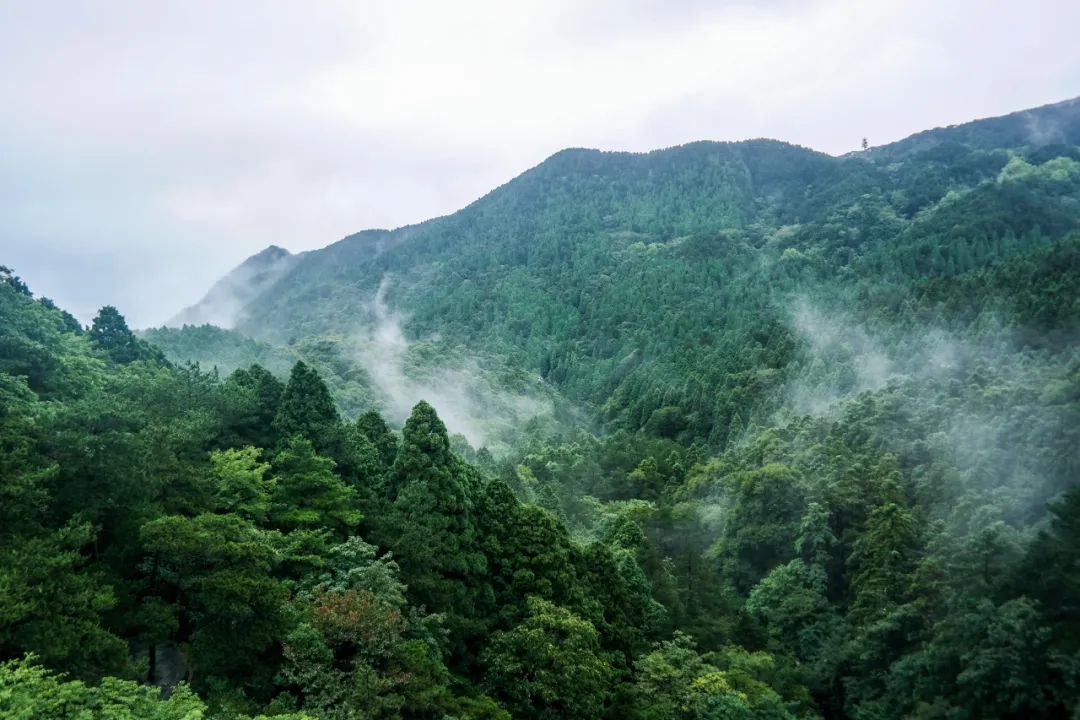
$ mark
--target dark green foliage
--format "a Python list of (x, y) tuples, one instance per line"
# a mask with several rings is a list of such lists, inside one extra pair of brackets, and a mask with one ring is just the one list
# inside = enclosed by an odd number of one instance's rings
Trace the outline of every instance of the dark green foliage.
[(226, 381), (226, 389), (235, 393), (237, 397), (236, 404), (242, 413), (231, 422), (239, 444), (248, 444), (258, 447), (272, 447), (276, 441), (276, 429), (273, 422), (277, 416), (285, 390), (285, 385), (260, 365), (254, 364), (248, 369), (241, 369), (232, 373)]
[(302, 361), (298, 361), (293, 367), (287, 384), (284, 389), (273, 425), (281, 437), (301, 436), (323, 449), (333, 441), (331, 437), (340, 424), (339, 414), (326, 386), (320, 377)]
[(477, 490), (461, 463), (451, 452), (445, 426), (430, 405), (422, 401), (414, 409), (402, 432), (402, 443), (386, 488), (387, 496), (391, 503), (387, 533), (389, 547), (400, 564), (412, 601), (430, 611), (445, 613), (455, 642), (460, 643), (471, 630), (475, 616), (479, 581), (484, 577), (486, 562), (477, 545), (472, 491)]
[(356, 429), (377, 449), (383, 467), (389, 468), (394, 464), (398, 453), (398, 438), (390, 429), (380, 413), (376, 410), (369, 410), (358, 417), (355, 424)]
[(124, 364), (140, 360), (150, 360), (164, 363), (164, 358), (160, 351), (134, 335), (128, 327), (125, 319), (114, 306), (106, 306), (101, 309), (91, 325), (89, 336), (98, 347), (107, 353), (115, 363)]

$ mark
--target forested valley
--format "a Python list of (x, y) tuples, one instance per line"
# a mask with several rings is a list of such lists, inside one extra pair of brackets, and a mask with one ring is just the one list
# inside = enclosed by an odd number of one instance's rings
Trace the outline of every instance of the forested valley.
[(299, 256), (270, 248), (168, 327), (133, 331), (118, 308), (104, 307), (87, 326), (0, 267), (0, 718), (370, 719), (959, 720), (1080, 717), (1080, 102), (1074, 101), (921, 134), (839, 158), (779, 142), (699, 143), (642, 154), (565, 150), (457, 213), (393, 231), (369, 230)]

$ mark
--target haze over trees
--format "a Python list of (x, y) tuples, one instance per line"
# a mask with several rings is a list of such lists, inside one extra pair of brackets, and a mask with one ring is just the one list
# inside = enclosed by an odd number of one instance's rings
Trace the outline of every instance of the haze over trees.
[(567, 149), (456, 214), (392, 232), (368, 231), (298, 257), (274, 248), (214, 292), (184, 316), (223, 322), (132, 332), (119, 309), (106, 306), (87, 328), (0, 267), (0, 715), (5, 717), (322, 718), (948, 719), (1074, 717), (1080, 707), (1080, 106), (1076, 101), (932, 132), (837, 159), (776, 141), (701, 143), (638, 155)]

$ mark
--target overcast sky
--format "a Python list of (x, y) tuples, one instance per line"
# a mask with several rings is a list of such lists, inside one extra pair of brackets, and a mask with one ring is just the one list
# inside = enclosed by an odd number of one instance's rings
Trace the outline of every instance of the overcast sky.
[(836, 154), (856, 149), (864, 135), (877, 145), (926, 129), (1080, 96), (1080, 3), (1075, 0), (688, 0), (334, 1), (208, 0), (0, 0), (0, 264), (12, 265), (32, 287), (87, 320), (103, 304), (116, 304), (136, 327), (160, 322), (201, 296), (215, 278), (270, 243), (295, 251), (320, 247), (363, 228), (400, 226), (454, 211), (566, 146), (641, 151), (693, 141), (774, 137)]

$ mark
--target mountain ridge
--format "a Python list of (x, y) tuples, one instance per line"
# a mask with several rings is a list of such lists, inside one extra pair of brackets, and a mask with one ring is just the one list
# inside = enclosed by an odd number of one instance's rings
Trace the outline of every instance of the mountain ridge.
[[(480, 352), (500, 354), (550, 383), (608, 423), (636, 431), (662, 408), (679, 408), (684, 435), (721, 446), (732, 422), (761, 424), (784, 403), (778, 394), (808, 340), (799, 328), (799, 297), (813, 296), (820, 312), (878, 312), (867, 298), (888, 293), (887, 306), (897, 308), (929, 277), (955, 277), (1052, 244), (1080, 228), (1080, 147), (1059, 143), (1037, 144), (1026, 129), (1034, 116), (1057, 125), (1055, 138), (1080, 142), (1080, 104), (1071, 101), (927, 133), (853, 156), (835, 157), (776, 140), (704, 141), (641, 154), (565, 149), (453, 214), (394, 230), (367, 230), (301, 256), (247, 303), (235, 328), (246, 336), (279, 344), (322, 334), (364, 337), (379, 329), (376, 297), (398, 316), (407, 342), (433, 337)], [(736, 389), (736, 378), (764, 367), (772, 373), (754, 393)]]
[[(804, 151), (823, 158), (848, 159), (863, 157), (880, 157), (895, 158), (896, 154), (923, 152), (949, 142), (964, 142), (953, 138), (960, 138), (979, 149), (987, 148), (986, 140), (972, 136), (971, 129), (990, 127), (1008, 137), (1005, 148), (1017, 147), (1032, 136), (1031, 120), (1052, 123), (1056, 132), (1035, 132), (1042, 135), (1059, 136), (1070, 144), (1080, 144), (1080, 123), (1076, 122), (1080, 112), (1080, 97), (1013, 112), (1002, 116), (981, 118), (963, 123), (922, 130), (892, 143), (835, 156), (785, 141), (767, 138), (752, 138), (736, 141), (701, 140), (642, 152), (612, 151), (581, 147), (570, 147), (557, 151), (538, 164), (488, 192), (476, 201), (453, 213), (391, 229), (373, 228), (359, 231), (323, 247), (308, 252), (317, 253), (347, 243), (358, 242), (372, 235), (378, 236), (376, 252), (380, 252), (379, 241), (402, 239), (426, 226), (465, 211), (508, 185), (544, 167), (553, 167), (571, 158), (582, 159), (648, 157), (696, 147), (719, 146), (748, 146), (755, 143), (768, 143)], [(220, 301), (212, 289), (199, 302), (175, 315), (164, 325), (199, 324), (215, 314), (199, 310)], [(219, 284), (276, 247), (271, 246), (250, 257), (223, 277)], [(1069, 133), (1062, 135), (1059, 131), (1061, 122), (1071, 123)], [(258, 289), (255, 296), (269, 288), (268, 284)], [(255, 297), (249, 297), (241, 303), (251, 302)]]

